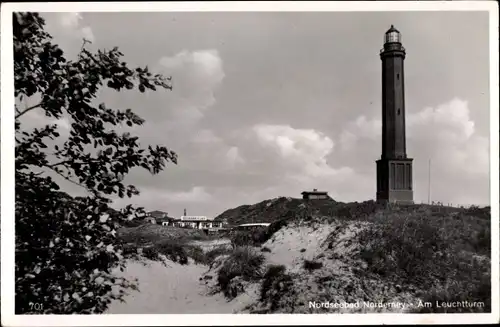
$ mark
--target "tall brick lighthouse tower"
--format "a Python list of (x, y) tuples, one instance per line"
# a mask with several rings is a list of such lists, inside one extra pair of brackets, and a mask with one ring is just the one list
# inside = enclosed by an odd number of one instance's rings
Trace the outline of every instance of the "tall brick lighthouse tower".
[(382, 152), (381, 159), (376, 161), (377, 171), (377, 201), (396, 203), (413, 203), (412, 166), (413, 159), (407, 157), (406, 150), (405, 121), (404, 67), (404, 61), (406, 53), (401, 41), (401, 33), (391, 25), (390, 29), (385, 33), (384, 46), (380, 53), (380, 57), (382, 61)]

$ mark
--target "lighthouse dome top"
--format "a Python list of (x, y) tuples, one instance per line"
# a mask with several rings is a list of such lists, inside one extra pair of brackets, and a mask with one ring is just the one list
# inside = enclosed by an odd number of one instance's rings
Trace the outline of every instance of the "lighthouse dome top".
[(401, 43), (401, 33), (393, 26), (395, 25), (391, 25), (390, 29), (385, 33), (384, 43)]

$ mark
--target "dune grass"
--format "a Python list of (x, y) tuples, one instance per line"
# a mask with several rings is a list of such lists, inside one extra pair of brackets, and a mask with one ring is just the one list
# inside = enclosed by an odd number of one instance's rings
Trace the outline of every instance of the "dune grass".
[[(463, 300), (485, 302), (485, 307), (479, 310), (491, 311), (490, 280), (491, 274), (489, 262), (491, 238), (490, 222), (483, 212), (463, 210), (461, 211), (449, 212), (428, 207), (420, 207), (413, 210), (390, 211), (386, 210), (373, 215), (369, 220), (373, 224), (361, 232), (359, 240), (362, 245), (360, 255), (368, 264), (368, 271), (395, 282), (414, 285), (422, 290), (421, 298), (433, 302), (451, 300), (456, 301)], [(447, 312), (462, 312), (460, 307)]]
[(231, 288), (231, 282), (234, 278), (239, 277), (245, 281), (252, 281), (259, 280), (262, 276), (262, 266), (265, 259), (263, 255), (250, 247), (239, 247), (234, 249), (221, 268), (218, 273), (217, 282), (220, 288), (227, 297), (233, 297), (236, 295)]

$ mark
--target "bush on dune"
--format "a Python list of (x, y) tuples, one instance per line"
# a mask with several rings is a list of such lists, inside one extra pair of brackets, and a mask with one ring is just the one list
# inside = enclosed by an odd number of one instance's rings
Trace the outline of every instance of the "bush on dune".
[(233, 250), (227, 246), (216, 246), (210, 250), (205, 253), (205, 262), (207, 265), (211, 265), (217, 257), (228, 254), (232, 253)]
[(166, 239), (177, 240), (204, 240), (208, 238), (203, 232), (197, 229), (192, 229), (182, 228), (152, 224), (148, 223), (135, 227), (122, 228), (118, 230), (118, 238), (124, 241), (139, 244), (162, 242)]
[(263, 277), (263, 281), (261, 285), (260, 294), (260, 301), (266, 303), (270, 303), (270, 310), (273, 311), (277, 309), (281, 306), (281, 302), (283, 298), (283, 294), (291, 292), (293, 288), (293, 280), (292, 276), (286, 273), (286, 267), (283, 265), (269, 265)]
[(199, 246), (188, 244), (184, 241), (178, 240), (165, 240), (167, 241), (160, 242), (147, 247), (143, 248), (143, 256), (151, 260), (160, 260), (160, 255), (164, 256), (171, 261), (185, 265), (189, 263), (189, 257), (197, 264), (208, 264), (210, 261), (209, 257)]
[(249, 281), (258, 280), (262, 275), (262, 266), (265, 259), (262, 254), (249, 247), (237, 247), (231, 254), (224, 263), (218, 273), (218, 277), (217, 281), (220, 288), (226, 296), (233, 297), (230, 287), (231, 281), (236, 277), (240, 277), (245, 281)]
[(188, 263), (188, 253), (186, 249), (183, 245), (176, 242), (170, 241), (165, 241), (161, 243), (158, 243), (154, 245), (143, 249), (143, 255), (147, 258), (153, 260), (159, 260), (159, 255), (163, 255), (170, 260), (184, 265)]
[(239, 230), (231, 233), (230, 238), (231, 242), (235, 247), (244, 246), (259, 246), (262, 242), (263, 236), (266, 232), (267, 227), (261, 227), (263, 228), (258, 228), (247, 230)]
[(360, 235), (360, 244), (364, 244), (359, 254), (368, 264), (368, 270), (385, 278), (401, 283), (412, 284), (419, 287), (423, 292), (423, 298), (436, 300), (441, 299), (445, 300), (453, 298), (455, 302), (460, 298), (485, 302), (487, 309), (490, 305), (490, 275), (489, 266), (481, 262), (475, 256), (488, 256), (490, 245), (489, 240), (490, 230), (489, 221), (466, 215), (462, 212), (455, 214), (445, 214), (422, 208), (412, 211), (400, 212), (386, 211), (372, 218), (370, 227), (362, 231)]
[(267, 227), (262, 227), (249, 230), (243, 230), (232, 232), (230, 236), (231, 242), (234, 246), (259, 246), (266, 242), (278, 231), (282, 228), (288, 225), (289, 221), (288, 219), (282, 219), (272, 223)]
[(433, 306), (429, 308), (423, 307), (414, 311), (417, 313), (472, 313), (491, 312), (491, 299), (490, 274), (483, 274), (479, 279), (468, 282), (449, 280), (443, 285), (439, 285), (425, 293), (422, 297), (422, 301), (434, 303), (439, 302), (456, 302), (483, 303), (485, 306), (467, 306), (449, 307), (451, 308)]

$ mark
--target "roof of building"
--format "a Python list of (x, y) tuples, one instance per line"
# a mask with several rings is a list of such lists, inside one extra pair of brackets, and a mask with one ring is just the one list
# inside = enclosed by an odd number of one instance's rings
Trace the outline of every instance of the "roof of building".
[(244, 223), (246, 224), (241, 224), (234, 227), (243, 227), (260, 226), (264, 226), (266, 227), (270, 225), (272, 223)]
[(399, 33), (399, 31), (393, 26), (395, 25), (391, 25), (390, 29), (385, 33), (387, 34), (392, 32), (396, 32)]
[(212, 221), (213, 219), (206, 216), (181, 216), (180, 219), (182, 221)]
[(326, 191), (319, 191), (316, 189), (312, 190), (314, 191), (305, 191), (300, 194), (306, 195), (304, 194), (311, 195), (326, 195), (329, 193)]

